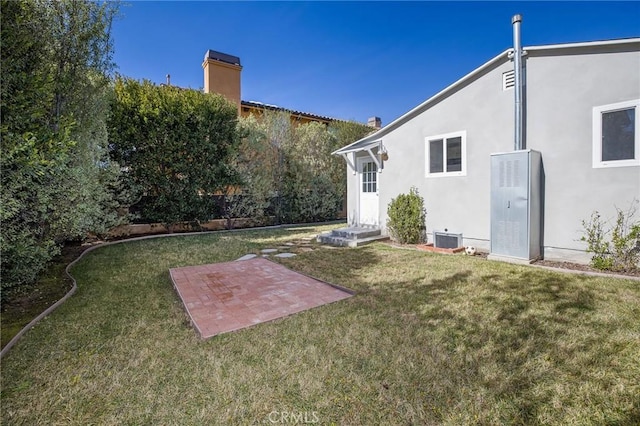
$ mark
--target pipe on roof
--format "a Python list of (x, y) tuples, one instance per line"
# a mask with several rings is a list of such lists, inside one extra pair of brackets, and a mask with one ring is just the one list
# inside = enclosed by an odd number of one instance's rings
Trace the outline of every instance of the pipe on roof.
[(513, 56), (514, 63), (515, 103), (515, 125), (514, 146), (514, 150), (519, 150), (524, 149), (524, 137), (523, 92), (522, 61), (521, 28), (522, 16), (518, 14), (513, 16), (512, 20), (513, 30), (514, 49)]

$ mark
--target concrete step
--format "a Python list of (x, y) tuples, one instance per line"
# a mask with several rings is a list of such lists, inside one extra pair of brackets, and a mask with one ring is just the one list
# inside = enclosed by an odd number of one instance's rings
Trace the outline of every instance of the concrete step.
[(380, 235), (381, 233), (380, 229), (374, 228), (369, 228), (352, 227), (348, 228), (342, 228), (335, 230), (331, 231), (331, 235), (338, 237), (349, 239), (359, 239), (371, 237)]
[(354, 244), (356, 240), (352, 240), (341, 237), (333, 236), (329, 233), (324, 233), (326, 234), (321, 234), (317, 236), (317, 241), (323, 244), (341, 247), (346, 247), (350, 246), (350, 243)]
[(342, 247), (356, 247), (375, 241), (388, 239), (387, 235), (382, 237), (380, 229), (360, 228), (343, 228), (327, 233), (319, 234), (317, 237), (317, 241), (323, 244)]

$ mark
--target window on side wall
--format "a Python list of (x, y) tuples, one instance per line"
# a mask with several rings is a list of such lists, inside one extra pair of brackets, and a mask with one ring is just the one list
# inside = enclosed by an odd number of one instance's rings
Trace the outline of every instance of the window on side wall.
[(640, 165), (640, 137), (637, 126), (640, 119), (640, 100), (633, 100), (593, 108), (593, 168), (636, 166)]
[(426, 145), (426, 177), (466, 176), (466, 131), (452, 133), (428, 137), (425, 139)]

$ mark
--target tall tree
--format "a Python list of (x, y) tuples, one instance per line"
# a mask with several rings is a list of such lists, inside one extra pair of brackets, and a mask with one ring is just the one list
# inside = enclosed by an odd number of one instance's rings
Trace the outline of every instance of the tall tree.
[(2, 140), (0, 163), (1, 170), (0, 217), (2, 228), (0, 239), (3, 298), (8, 290), (23, 287), (34, 280), (63, 241), (82, 237), (88, 232), (103, 232), (117, 220), (116, 209), (118, 203), (109, 189), (117, 186), (119, 168), (108, 161), (106, 146), (106, 119), (108, 111), (109, 75), (113, 68), (112, 59), (111, 24), (118, 10), (118, 4), (114, 2), (25, 0), (21, 1), (2, 0), (0, 7), (2, 17), (0, 54), (3, 68), (0, 77), (1, 136)]
[(260, 120), (253, 115), (239, 118), (237, 127), (240, 140), (240, 144), (229, 160), (232, 167), (237, 177), (237, 184), (224, 189), (225, 200), (223, 213), (228, 222), (227, 227), (232, 229), (235, 218), (250, 218), (259, 223), (264, 223), (265, 218), (270, 211), (275, 210), (273, 201), (276, 197), (276, 183), (280, 177), (279, 165), (281, 153), (280, 147), (270, 136), (269, 128), (271, 120)]
[[(240, 196), (234, 195), (245, 202), (238, 211), (253, 214), (264, 211), (268, 204), (263, 200), (271, 200), (275, 202), (272, 208), (278, 220), (292, 222), (305, 222), (335, 219), (346, 192), (346, 178), (344, 162), (341, 158), (332, 156), (331, 152), (372, 132), (372, 128), (362, 124), (353, 122), (335, 121), (328, 126), (315, 122), (293, 126), (290, 114), (285, 111), (266, 111), (259, 117), (251, 116), (240, 120), (243, 137), (243, 141), (234, 164), (242, 180), (241, 192)], [(247, 203), (254, 209), (246, 208)]]
[[(332, 152), (342, 147), (354, 142), (375, 131), (376, 129), (364, 124), (351, 121), (335, 121), (330, 124), (328, 130), (331, 135), (331, 143), (330, 151)], [(329, 174), (332, 182), (336, 187), (339, 192), (340, 197), (344, 198), (346, 194), (346, 175), (345, 170), (346, 166), (344, 161), (341, 157), (332, 156), (332, 160), (329, 166)]]

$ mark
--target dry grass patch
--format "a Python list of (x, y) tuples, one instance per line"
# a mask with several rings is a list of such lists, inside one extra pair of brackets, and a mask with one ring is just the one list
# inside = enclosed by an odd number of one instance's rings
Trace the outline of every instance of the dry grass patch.
[(280, 262), (293, 269), (358, 291), (355, 297), (202, 342), (191, 327), (168, 276), (168, 268), (231, 260), (244, 254), (305, 237), (322, 229), (294, 228), (139, 241), (103, 248), (92, 253), (72, 271), (78, 280), (79, 292), (16, 346), (2, 362), (2, 419), (5, 424), (239, 424), (268, 423), (273, 412), (303, 414), (324, 424), (637, 424), (640, 420), (640, 327), (640, 287), (636, 281), (567, 275), (462, 256), (450, 256), (394, 249), (380, 243), (353, 249), (317, 249)]

